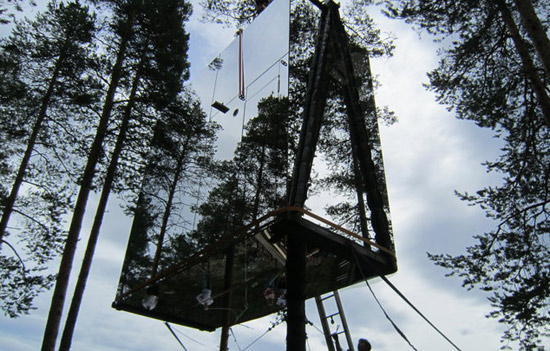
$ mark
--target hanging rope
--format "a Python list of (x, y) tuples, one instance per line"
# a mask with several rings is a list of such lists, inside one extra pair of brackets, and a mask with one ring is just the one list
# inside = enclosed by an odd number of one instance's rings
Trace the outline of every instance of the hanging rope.
[[(252, 99), (247, 97), (249, 88), (270, 71), (273, 67), (279, 63), (286, 67), (288, 64), (284, 59), (288, 54), (288, 52), (284, 54), (272, 64), (261, 73), (256, 76), (256, 78), (249, 83), (245, 85), (243, 80), (243, 82), (245, 93), (244, 91), (245, 100), (249, 100)], [(239, 87), (239, 92), (235, 95), (228, 101), (226, 103), (228, 106), (238, 98), (240, 97), (240, 93), (241, 89)], [(216, 117), (220, 112), (215, 110), (211, 117), (212, 118)], [(269, 82), (273, 82), (277, 78), (276, 76)], [(263, 86), (260, 90), (264, 89), (267, 86)], [(256, 91), (253, 96), (257, 95)], [(244, 74), (243, 77), (244, 79)]]
[(231, 334), (234, 340), (234, 341), (237, 346), (239, 350), (240, 351), (242, 351), (240, 346), (232, 329), (233, 328), (229, 328)]
[(168, 323), (169, 322), (164, 322), (165, 325), (169, 330), (174, 337), (185, 351), (187, 351), (187, 348), (186, 348)]
[(385, 283), (393, 290), (418, 314), (435, 330), (447, 341), (453, 346), (456, 350), (461, 351), (459, 347), (457, 346), (442, 332), (426, 317), (405, 297), (401, 291), (399, 291), (395, 285), (388, 280), (385, 276), (381, 275), (380, 276)]
[(248, 349), (252, 346), (262, 338), (269, 332), (271, 331), (277, 326), (282, 323), (283, 319), (282, 319), (278, 321), (277, 321), (270, 326), (265, 332), (255, 339), (255, 340), (242, 350), (242, 351), (246, 351)]
[(179, 330), (171, 326), (174, 331), (175, 331), (184, 337), (185, 337), (190, 340), (202, 346), (208, 346), (195, 339), (185, 334)]
[[(457, 346), (441, 331), (426, 317), (406, 298), (402, 292), (397, 289), (382, 273), (377, 275), (393, 290), (418, 314), (435, 330), (450, 344), (458, 351), (462, 350)], [(410, 342), (405, 335), (397, 326), (389, 316), (377, 298), (368, 281), (366, 275), (365, 275), (359, 262), (355, 251), (352, 246), (350, 248), (354, 257), (355, 263), (359, 270), (368, 287), (375, 299), (377, 303), (382, 310), (386, 317), (394, 327), (399, 334), (405, 339), (414, 350), (417, 350)]]
[(214, 102), (216, 92), (218, 77), (219, 69), (216, 68), (215, 80), (214, 85), (212, 96), (210, 104), (209, 117), (209, 122), (213, 121), (212, 120), (212, 106)]
[(374, 298), (376, 302), (382, 311), (386, 318), (392, 325), (399, 335), (410, 345), (413, 350), (418, 351), (414, 346), (409, 340), (405, 334), (390, 317), (378, 299), (376, 295), (368, 282), (366, 275), (365, 275), (356, 255), (356, 253), (352, 246), (350, 247), (354, 257), (355, 263), (359, 270), (366, 284)]

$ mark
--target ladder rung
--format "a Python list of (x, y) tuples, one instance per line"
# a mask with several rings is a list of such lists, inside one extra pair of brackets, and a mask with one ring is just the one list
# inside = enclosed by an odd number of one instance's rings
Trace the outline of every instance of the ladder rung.
[(325, 317), (326, 319), (330, 318), (334, 316), (336, 316), (340, 314), (341, 313), (337, 312), (335, 313), (334, 313)]
[(334, 297), (334, 296), (332, 293), (331, 295), (324, 297), (321, 298), (321, 301), (327, 300), (328, 299)]

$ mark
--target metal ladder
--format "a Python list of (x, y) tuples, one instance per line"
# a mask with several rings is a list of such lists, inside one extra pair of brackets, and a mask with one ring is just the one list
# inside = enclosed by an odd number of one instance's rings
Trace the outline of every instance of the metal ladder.
[[(338, 338), (340, 334), (345, 334), (346, 339), (348, 346), (348, 351), (354, 351), (353, 342), (349, 330), (340, 297), (338, 291), (336, 290), (331, 294), (324, 297), (320, 296), (316, 296), (315, 299), (327, 346), (329, 351), (340, 351), (339, 339)], [(328, 315), (327, 314), (323, 302), (330, 299), (334, 299), (337, 311)], [(339, 317), (341, 324), (343, 330), (332, 332), (328, 320), (330, 319), (332, 324), (334, 324), (334, 317)], [(341, 349), (343, 351), (347, 350)]]

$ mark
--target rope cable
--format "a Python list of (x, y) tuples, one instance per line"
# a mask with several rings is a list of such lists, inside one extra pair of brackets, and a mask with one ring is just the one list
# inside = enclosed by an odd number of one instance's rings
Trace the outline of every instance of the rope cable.
[(272, 323), (272, 324), (265, 332), (255, 339), (255, 340), (242, 350), (242, 351), (246, 351), (248, 349), (258, 341), (262, 338), (269, 332), (279, 325), (284, 321), (284, 319), (280, 319), (276, 321)]
[(310, 321), (308, 321), (310, 320), (306, 321), (306, 323), (314, 327), (314, 329), (316, 329), (320, 334), (324, 335), (324, 332), (321, 330), (314, 324)]
[[(382, 280), (418, 314), (435, 330), (450, 344), (458, 351), (462, 350), (455, 344), (440, 330), (409, 300), (406, 297), (401, 291), (382, 274), (377, 274)], [(409, 344), (412, 348), (416, 350), (412, 344), (408, 340), (405, 335), (389, 317), (382, 306), (368, 282), (360, 264), (355, 251), (351, 246), (351, 250), (355, 260), (355, 262), (368, 287), (375, 299), (378, 304), (386, 316), (394, 327), (398, 332)]]
[(239, 42), (238, 53), (239, 85), (239, 98), (244, 101), (246, 98), (244, 86), (245, 86), (244, 73), (244, 67), (243, 42), (243, 31), (241, 28), (238, 32)]
[(359, 270), (367, 286), (374, 298), (376, 302), (382, 311), (386, 318), (392, 325), (399, 335), (410, 345), (413, 350), (418, 351), (410, 341), (405, 334), (397, 325), (391, 318), (384, 308), (379, 300), (368, 282), (367, 278), (358, 260), (355, 250), (350, 246), (355, 262), (355, 263)]
[(457, 350), (460, 351), (462, 350), (457, 346), (441, 331), (426, 317), (414, 306), (411, 301), (407, 299), (401, 291), (397, 289), (397, 287), (387, 279), (384, 275), (380, 275), (380, 276), (385, 283), (393, 290), (416, 312), (434, 329), (447, 341)]
[(187, 349), (175, 333), (171, 327), (168, 322), (164, 322), (165, 325), (169, 330), (174, 337), (185, 351), (187, 351)]
[(374, 298), (376, 302), (379, 306), (385, 316), (392, 325), (399, 335), (410, 345), (413, 350), (418, 351), (405, 334), (397, 325), (391, 318), (386, 311), (377, 297), (367, 280), (365, 280), (365, 282), (367, 286)]
[(232, 329), (233, 328), (229, 328), (229, 330), (233, 338), (235, 343), (237, 346), (239, 350), (240, 351), (242, 351), (240, 346)]
[(212, 120), (212, 111), (213, 107), (212, 106), (214, 102), (217, 85), (217, 84), (219, 69), (216, 69), (216, 72), (214, 86), (211, 100), (209, 112), (209, 122), (213, 121)]
[(171, 328), (181, 335), (194, 342), (202, 346), (206, 346), (204, 347), (208, 346), (195, 339), (185, 334), (181, 331), (173, 327)]
[[(261, 78), (272, 68), (277, 64), (283, 61), (283, 58), (288, 55), (288, 52), (284, 54), (272, 64), (261, 73), (253, 80), (247, 85), (246, 84), (245, 89), (247, 90), (255, 83)], [(232, 97), (227, 103), (227, 105), (230, 105), (233, 101), (239, 97), (239, 93), (238, 93)], [(220, 112), (218, 111), (214, 111), (214, 114), (210, 117), (216, 117)], [(246, 91), (245, 95), (246, 95), (247, 91)]]

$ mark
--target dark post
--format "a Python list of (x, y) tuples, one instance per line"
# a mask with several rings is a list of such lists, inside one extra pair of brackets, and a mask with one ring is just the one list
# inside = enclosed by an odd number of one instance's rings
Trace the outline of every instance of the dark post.
[(306, 319), (305, 312), (305, 279), (306, 257), (306, 245), (304, 240), (300, 237), (300, 233), (293, 231), (287, 235), (287, 259), (286, 263), (287, 285), (287, 351), (306, 351), (306, 338), (305, 323)]

